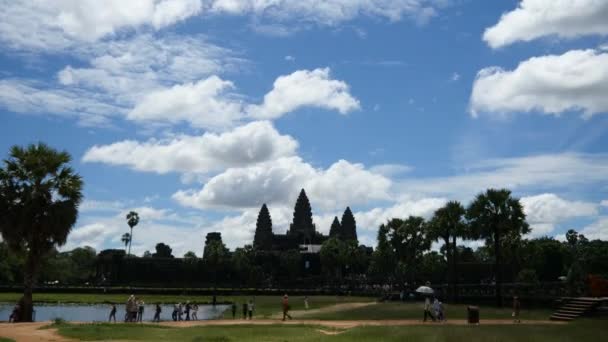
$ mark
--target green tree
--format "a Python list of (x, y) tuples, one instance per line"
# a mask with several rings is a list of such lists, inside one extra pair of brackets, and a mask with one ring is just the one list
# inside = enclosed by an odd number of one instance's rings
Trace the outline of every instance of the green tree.
[(189, 251), (184, 254), (183, 258), (186, 259), (196, 260), (197, 258), (196, 254), (192, 251)]
[(320, 256), (322, 267), (330, 279), (334, 279), (341, 283), (343, 276), (343, 269), (346, 264), (348, 253), (346, 243), (337, 238), (330, 238), (321, 245)]
[(60, 152), (42, 143), (38, 143), (24, 148), (17, 146), (12, 147), (8, 159), (4, 160), (4, 167), (0, 169), (0, 232), (3, 239), (14, 253), (23, 254), (25, 259), (24, 272), (24, 294), (21, 300), (22, 308), (21, 321), (32, 321), (32, 293), (41, 262), (45, 255), (55, 247), (65, 244), (68, 235), (77, 220), (78, 208), (82, 198), (82, 180), (69, 165), (71, 158), (67, 152)]
[(353, 214), (350, 208), (351, 207), (347, 207), (344, 212), (340, 223), (341, 229), (342, 235), (341, 233), (341, 238), (346, 241), (352, 240), (358, 243), (356, 228), (356, 222)]
[[(467, 238), (467, 227), (464, 218), (466, 212), (463, 206), (458, 201), (450, 201), (442, 207), (436, 210), (433, 217), (429, 223), (430, 237), (434, 240), (442, 240), (444, 244), (448, 274), (448, 281), (452, 299), (455, 300), (457, 295), (457, 238)], [(450, 244), (450, 238), (452, 241)]]
[(341, 226), (337, 216), (335, 216), (330, 228), (329, 235), (330, 238), (336, 237), (334, 238), (340, 238), (341, 232)]
[(161, 242), (156, 244), (155, 248), (156, 252), (151, 256), (158, 258), (173, 258), (172, 251), (171, 247), (168, 245), (164, 243)]
[(205, 245), (203, 253), (203, 262), (207, 269), (211, 272), (213, 279), (214, 289), (217, 283), (217, 274), (220, 270), (224, 268), (229, 260), (229, 252), (228, 250), (222, 241), (220, 232), (207, 233)]
[(139, 216), (137, 212), (131, 211), (126, 215), (126, 219), (129, 226), (130, 227), (129, 244), (127, 255), (128, 257), (131, 253), (131, 248), (133, 237), (133, 229), (139, 222)]
[(261, 250), (271, 250), (273, 241), (272, 222), (271, 217), (268, 209), (266, 205), (267, 204), (263, 204), (258, 215), (256, 224), (256, 228), (254, 238), (254, 247)]
[(376, 248), (372, 254), (372, 258), (370, 268), (370, 273), (378, 279), (388, 280), (389, 284), (393, 282), (394, 276), (394, 272), (396, 268), (396, 258), (394, 250), (389, 240), (388, 234), (390, 229), (390, 222), (386, 224), (382, 224), (379, 228), (377, 236), (377, 244)]
[(421, 260), (424, 253), (430, 248), (432, 240), (428, 236), (426, 227), (427, 225), (423, 217), (411, 216), (405, 220), (397, 219), (390, 220), (387, 224), (389, 230), (388, 235), (394, 251), (395, 251), (398, 262), (402, 264), (405, 270), (405, 276), (408, 283), (413, 284), (416, 280), (416, 275), (420, 268)]
[(496, 302), (498, 306), (502, 306), (502, 279), (501, 258), (502, 254), (501, 247), (504, 244), (508, 244), (515, 240), (521, 239), (522, 235), (527, 233), (531, 230), (525, 219), (525, 214), (522, 206), (518, 199), (512, 197), (510, 191), (505, 189), (499, 190), (493, 189), (489, 189), (484, 193), (478, 194), (475, 199), (469, 206), (467, 210), (466, 216), (473, 231), (486, 240), (487, 245), (493, 246), (494, 258), (494, 274), (496, 286)]
[(121, 240), (125, 245), (125, 253), (127, 253), (127, 247), (130, 243), (131, 239), (131, 237), (130, 233), (124, 233), (121, 238)]
[(250, 245), (246, 245), (243, 247), (236, 248), (232, 256), (231, 260), (232, 266), (237, 275), (237, 279), (240, 279), (239, 284), (243, 285), (244, 284), (250, 283), (252, 270), (254, 262), (254, 248)]
[(73, 266), (71, 278), (71, 281), (75, 283), (80, 284), (87, 282), (92, 281), (95, 276), (95, 265), (97, 257), (97, 254), (95, 249), (89, 246), (82, 247), (78, 247), (67, 253)]
[(280, 253), (279, 266), (284, 271), (282, 272), (288, 276), (289, 280), (295, 280), (298, 276), (300, 274), (302, 261), (301, 253), (297, 250), (290, 250), (284, 251)]

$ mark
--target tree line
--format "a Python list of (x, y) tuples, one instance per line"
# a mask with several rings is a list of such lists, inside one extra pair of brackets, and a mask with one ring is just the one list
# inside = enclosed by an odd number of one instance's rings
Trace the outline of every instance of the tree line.
[[(428, 219), (414, 216), (390, 219), (378, 228), (376, 248), (373, 252), (357, 243), (356, 222), (348, 207), (340, 223), (335, 217), (328, 239), (324, 241), (318, 256), (320, 260), (315, 267), (315, 258), (295, 250), (275, 252), (261, 251), (254, 246), (245, 246), (230, 252), (221, 240), (221, 235), (208, 234), (200, 263), (194, 252), (187, 253), (182, 263), (189, 265), (202, 265), (214, 284), (231, 274), (237, 274), (231, 281), (240, 283), (271, 284), (278, 278), (301, 281), (309, 268), (320, 272), (322, 283), (342, 284), (346, 282), (357, 283), (395, 284), (410, 287), (430, 280), (449, 283), (452, 298), (456, 296), (458, 284), (462, 281), (481, 281), (481, 276), (469, 277), (471, 264), (493, 264), (491, 283), (495, 283), (497, 304), (501, 304), (501, 285), (508, 265), (511, 280), (530, 282), (551, 281), (564, 276), (573, 294), (582, 291), (585, 276), (590, 273), (608, 275), (608, 242), (597, 240), (591, 241), (574, 231), (568, 231), (565, 243), (552, 238), (526, 239), (526, 234), (530, 232), (521, 203), (507, 190), (490, 189), (478, 195), (466, 208), (458, 202), (449, 202)], [(83, 180), (70, 166), (71, 157), (67, 152), (56, 150), (42, 143), (12, 147), (0, 170), (0, 282), (23, 284), (24, 294), (20, 301), (22, 321), (32, 321), (32, 293), (37, 280), (54, 281), (60, 278), (68, 282), (99, 281), (97, 271), (91, 275), (101, 257), (112, 253), (101, 251), (93, 262), (95, 251), (88, 246), (61, 253), (56, 248), (64, 245), (76, 221), (82, 196)], [(126, 250), (122, 254), (130, 257), (130, 248), (133, 238), (133, 228), (140, 222), (137, 213), (131, 212), (126, 216), (130, 232), (122, 238)], [(148, 253), (144, 259), (172, 259), (171, 247), (162, 242), (156, 245), (156, 254)], [(459, 240), (484, 240), (485, 244), (475, 250), (458, 244)], [(306, 229), (313, 227), (308, 206), (299, 224)], [(439, 251), (430, 250), (433, 241), (440, 241), (443, 245)]]

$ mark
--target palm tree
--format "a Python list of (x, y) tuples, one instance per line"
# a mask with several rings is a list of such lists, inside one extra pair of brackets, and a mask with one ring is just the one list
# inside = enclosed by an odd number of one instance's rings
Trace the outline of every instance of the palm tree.
[(4, 167), (0, 167), (0, 231), (2, 238), (16, 255), (23, 255), (25, 259), (24, 272), (24, 294), (20, 301), (21, 309), (20, 321), (32, 321), (32, 293), (38, 271), (43, 258), (55, 247), (65, 244), (67, 238), (78, 217), (78, 207), (82, 199), (82, 178), (68, 165), (72, 157), (65, 151), (58, 151), (42, 143), (30, 145), (26, 148), (15, 146), (11, 148), (8, 159), (4, 160)]
[(477, 233), (481, 238), (485, 238), (488, 245), (493, 245), (493, 249), (495, 260), (494, 273), (496, 288), (496, 301), (498, 306), (502, 306), (501, 283), (502, 285), (501, 258), (501, 244), (508, 243), (515, 239), (521, 238), (521, 235), (528, 233), (530, 229), (525, 219), (525, 215), (521, 204), (518, 199), (511, 197), (511, 191), (504, 189), (499, 190), (493, 189), (488, 189), (487, 191), (476, 196), (475, 200), (467, 207), (466, 217), (473, 232)]
[[(466, 224), (464, 220), (465, 210), (463, 206), (457, 201), (450, 201), (442, 207), (435, 211), (434, 215), (429, 224), (431, 238), (434, 240), (443, 240), (445, 249), (448, 274), (448, 282), (451, 288), (452, 299), (455, 300), (457, 295), (456, 283), (457, 283), (456, 269), (457, 259), (457, 238), (466, 238)], [(450, 246), (450, 239), (453, 240)]]
[(130, 233), (124, 233), (121, 238), (121, 240), (125, 245), (125, 252), (127, 252), (127, 247), (129, 244), (131, 240), (131, 236)]
[(126, 215), (127, 222), (130, 228), (129, 243), (128, 251), (127, 256), (131, 255), (130, 254), (131, 249), (133, 232), (133, 228), (138, 224), (139, 220), (139, 216), (137, 212), (131, 211)]

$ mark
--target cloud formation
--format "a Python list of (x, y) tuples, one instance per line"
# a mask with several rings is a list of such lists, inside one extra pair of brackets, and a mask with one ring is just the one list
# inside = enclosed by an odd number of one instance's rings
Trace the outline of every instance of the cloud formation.
[(250, 115), (255, 118), (266, 119), (275, 119), (294, 111), (302, 107), (316, 107), (331, 110), (337, 110), (340, 114), (345, 114), (351, 111), (359, 109), (360, 105), (358, 100), (351, 96), (348, 85), (342, 81), (331, 79), (329, 68), (319, 68), (312, 70), (300, 70), (296, 71), (291, 74), (278, 77), (275, 81), (272, 90), (265, 95), (262, 105), (251, 105), (248, 109)]
[(596, 203), (577, 201), (568, 201), (552, 193), (545, 193), (537, 195), (520, 198), (520, 200), (526, 214), (526, 218), (532, 229), (530, 236), (536, 237), (548, 235), (554, 231), (556, 225), (571, 219), (581, 217), (596, 216), (598, 212)]
[(600, 0), (522, 0), (517, 8), (507, 13), (503, 14), (497, 24), (485, 30), (483, 38), (486, 43), (493, 48), (499, 48), (520, 41), (529, 41), (548, 36), (557, 36), (563, 38), (573, 38), (588, 35), (608, 35), (608, 2)]
[(483, 68), (478, 74), (473, 86), (470, 102), (470, 111), (473, 116), (484, 114), (496, 113), (501, 114), (515, 112), (538, 112), (555, 115), (570, 111), (581, 112), (587, 117), (600, 113), (608, 113), (608, 53), (598, 50), (589, 49), (587, 50), (573, 50), (560, 55), (550, 55), (532, 58), (522, 62), (513, 70), (507, 70), (497, 67)]
[(0, 14), (0, 40), (11, 47), (21, 49), (33, 49), (58, 50), (71, 46), (75, 42), (91, 42), (105, 37), (112, 36), (124, 30), (142, 27), (148, 27), (158, 30), (199, 14), (202, 10), (202, 0), (108, 0), (104, 1), (90, 0), (30, 1), (20, 1), (2, 0), (0, 5), (3, 9)]
[(322, 211), (345, 207), (346, 205), (365, 204), (373, 201), (390, 199), (388, 191), (392, 181), (382, 175), (373, 173), (360, 164), (354, 164), (344, 160), (340, 160), (326, 169), (316, 169), (298, 157), (289, 157), (242, 168), (231, 168), (213, 177), (199, 190), (184, 190), (176, 192), (173, 197), (177, 202), (184, 206), (202, 209), (217, 208), (230, 208), (234, 209), (257, 208), (263, 203), (274, 204), (290, 203), (297, 195), (301, 188), (305, 188), (311, 201)]
[(83, 157), (84, 162), (100, 162), (112, 165), (120, 165), (127, 166), (135, 170), (160, 173), (177, 172), (188, 174), (193, 173), (206, 173), (232, 167), (240, 167), (294, 155), (299, 144), (289, 135), (281, 135), (269, 121), (253, 122), (221, 134), (205, 133), (200, 136), (191, 136), (183, 135), (167, 140), (158, 140), (152, 139), (146, 142), (141, 142), (130, 140), (118, 142), (108, 145), (94, 146), (87, 151)]

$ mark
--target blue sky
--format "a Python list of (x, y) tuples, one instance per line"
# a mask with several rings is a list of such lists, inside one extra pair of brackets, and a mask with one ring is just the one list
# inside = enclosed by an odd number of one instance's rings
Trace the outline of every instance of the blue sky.
[(350, 205), (356, 216), (360, 241), (373, 246), (378, 225), (390, 217), (429, 216), (447, 200), (457, 199), (466, 204), (478, 193), (489, 187), (509, 187), (523, 202), (535, 236), (559, 236), (572, 227), (593, 238), (608, 239), (608, 134), (608, 22), (608, 4), (592, 0), (576, 1), (359, 0), (345, 1), (178, 0), (18, 2), (0, 0), (4, 11), (0, 15), (0, 151), (40, 140), (72, 154), (74, 167), (85, 178), (85, 198), (78, 223), (64, 248), (87, 244), (99, 249), (121, 247), (120, 236), (127, 231), (124, 213), (136, 209), (143, 220), (134, 232), (133, 250), (139, 254), (161, 241), (170, 244), (178, 256), (190, 249), (201, 255), (206, 232), (219, 230), (230, 248), (251, 242), (259, 206), (268, 202), (276, 233), (286, 230), (299, 189), (305, 188), (310, 197), (318, 230), (327, 232), (332, 219)]

